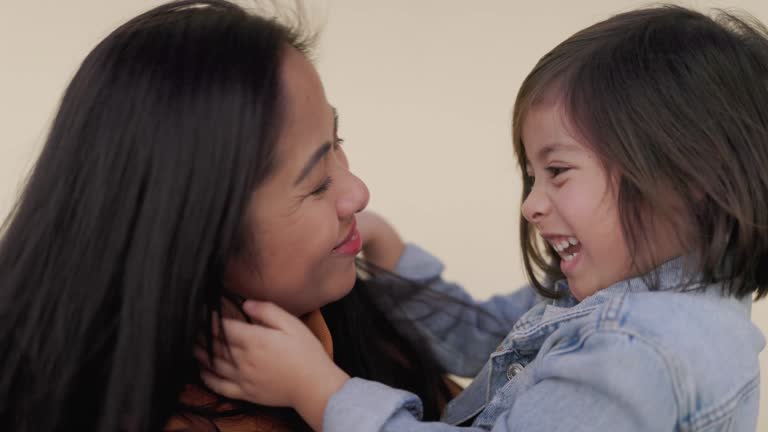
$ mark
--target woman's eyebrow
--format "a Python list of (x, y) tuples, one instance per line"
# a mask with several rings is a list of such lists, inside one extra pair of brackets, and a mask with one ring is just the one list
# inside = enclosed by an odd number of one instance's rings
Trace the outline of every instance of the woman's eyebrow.
[[(302, 169), (299, 175), (295, 181), (294, 186), (302, 182), (308, 175), (314, 167), (328, 152), (332, 148), (334, 143), (329, 142), (325, 142), (315, 151)], [(338, 114), (335, 107), (331, 106), (333, 119), (334, 137), (336, 136), (338, 125)]]

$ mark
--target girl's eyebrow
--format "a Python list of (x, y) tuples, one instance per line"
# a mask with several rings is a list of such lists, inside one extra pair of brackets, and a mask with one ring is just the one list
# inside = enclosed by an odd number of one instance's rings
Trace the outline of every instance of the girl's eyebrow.
[[(540, 161), (544, 160), (553, 153), (564, 151), (565, 152), (571, 151), (575, 148), (573, 145), (566, 144), (559, 142), (554, 142), (545, 145), (538, 150), (535, 155), (535, 160)], [(530, 159), (526, 158), (526, 164), (530, 166)]]

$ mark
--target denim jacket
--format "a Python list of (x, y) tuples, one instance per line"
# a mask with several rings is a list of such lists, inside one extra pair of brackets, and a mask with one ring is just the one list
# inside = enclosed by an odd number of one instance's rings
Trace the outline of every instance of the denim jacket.
[[(755, 431), (759, 398), (759, 353), (765, 344), (762, 334), (750, 321), (751, 298), (738, 299), (721, 295), (719, 286), (692, 285), (684, 280), (683, 257), (668, 262), (651, 272), (658, 289), (651, 291), (645, 281), (650, 278), (636, 278), (619, 282), (579, 302), (569, 294), (558, 300), (542, 300), (528, 287), (505, 296), (497, 296), (482, 302), (474, 301), (460, 286), (441, 280), (442, 262), (415, 246), (408, 245), (395, 271), (405, 277), (430, 284), (436, 290), (460, 300), (449, 305), (436, 301), (425, 292), (393, 307), (395, 292), (376, 292), (377, 300), (396, 318), (412, 319), (443, 365), (451, 374), (476, 376), (470, 385), (446, 407), (441, 422), (419, 422), (421, 403), (415, 395), (374, 382), (352, 377), (329, 401), (324, 414), (323, 432), (359, 432), (538, 431)], [(569, 292), (565, 280), (555, 284), (559, 292)]]

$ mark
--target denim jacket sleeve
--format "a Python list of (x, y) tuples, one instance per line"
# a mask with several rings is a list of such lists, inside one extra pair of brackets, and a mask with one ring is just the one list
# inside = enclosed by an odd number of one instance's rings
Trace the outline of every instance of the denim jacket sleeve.
[(432, 289), (419, 292), (414, 295), (401, 292), (404, 287), (388, 286), (386, 292), (378, 289), (370, 295), (393, 320), (406, 320), (414, 325), (429, 344), (441, 365), (450, 373), (461, 376), (474, 376), (481, 368), (518, 319), (540, 300), (532, 288), (526, 287), (507, 295), (494, 296), (484, 301), (475, 301), (460, 285), (442, 280), (443, 265), (437, 258), (415, 245), (407, 244), (394, 272), (407, 279), (428, 285)]
[[(671, 430), (669, 426), (677, 424), (679, 394), (674, 389), (668, 361), (649, 344), (636, 337), (616, 331), (594, 332), (578, 340), (559, 345), (540, 355), (538, 365), (529, 377), (531, 384), (514, 397), (507, 395), (488, 395), (491, 399), (485, 409), (502, 408), (491, 427), (492, 432), (627, 431)], [(432, 432), (487, 431), (479, 427), (459, 427), (437, 422), (420, 422), (420, 402), (416, 396), (373, 382), (352, 378), (330, 400), (325, 411), (323, 432), (339, 432), (353, 430), (360, 432)]]

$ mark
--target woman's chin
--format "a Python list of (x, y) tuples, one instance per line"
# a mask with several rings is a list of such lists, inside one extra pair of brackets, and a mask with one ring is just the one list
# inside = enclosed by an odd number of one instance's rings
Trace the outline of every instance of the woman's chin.
[(340, 275), (334, 283), (329, 285), (329, 289), (326, 291), (328, 294), (324, 303), (318, 306), (318, 308), (337, 301), (346, 296), (351, 292), (355, 285), (357, 277), (356, 269), (346, 274)]

